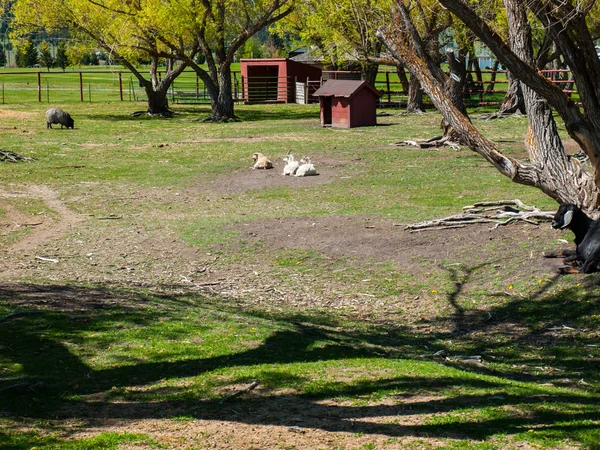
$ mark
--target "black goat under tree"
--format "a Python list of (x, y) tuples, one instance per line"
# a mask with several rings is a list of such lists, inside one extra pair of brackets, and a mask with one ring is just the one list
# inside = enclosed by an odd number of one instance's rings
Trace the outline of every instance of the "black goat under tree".
[[(583, 111), (559, 89), (541, 75), (533, 63), (530, 29), (523, 3), (519, 0), (504, 0), (510, 28), (510, 43), (505, 42), (474, 10), (470, 5), (461, 0), (437, 0), (468, 26), (490, 49), (496, 56), (522, 82), (530, 126), (526, 140), (530, 161), (521, 161), (503, 153), (497, 145), (477, 130), (465, 115), (456, 108), (438, 80), (431, 73), (426, 64), (403, 39), (403, 33), (397, 33), (393, 30), (379, 29), (379, 36), (394, 56), (403, 62), (419, 80), (436, 107), (459, 135), (462, 143), (483, 156), (502, 173), (518, 183), (537, 187), (560, 203), (574, 203), (596, 217), (600, 201), (600, 64), (595, 53), (593, 43), (585, 24), (585, 11), (572, 11), (564, 17), (551, 16), (562, 12), (560, 5), (550, 11), (541, 8), (542, 1), (527, 0), (526, 4), (552, 31), (553, 36), (572, 69), (578, 87), (582, 87), (581, 96)], [(578, 161), (567, 156), (553, 119), (551, 106), (561, 117), (569, 134), (589, 157), (593, 173), (588, 172)], [(398, 0), (400, 10), (405, 0)]]

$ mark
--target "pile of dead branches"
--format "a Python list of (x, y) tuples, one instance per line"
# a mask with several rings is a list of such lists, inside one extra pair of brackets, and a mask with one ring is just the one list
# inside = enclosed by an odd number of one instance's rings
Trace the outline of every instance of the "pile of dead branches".
[(537, 208), (532, 206), (528, 206), (519, 200), (511, 200), (491, 202), (480, 202), (473, 205), (463, 207), (463, 213), (453, 215), (448, 217), (406, 225), (406, 229), (414, 232), (435, 229), (463, 228), (469, 225), (480, 223), (487, 223), (494, 224), (493, 229), (517, 221), (521, 221), (532, 224), (537, 225), (542, 221), (551, 221), (556, 213), (554, 212), (541, 211)]
[(449, 147), (455, 150), (460, 150), (460, 146), (458, 142), (454, 141), (450, 136), (437, 136), (432, 138), (423, 140), (407, 140), (394, 143), (389, 145), (396, 146), (407, 146), (414, 147), (418, 149), (429, 149), (434, 150), (438, 149), (442, 147)]
[(11, 152), (2, 150), (0, 150), (0, 162), (2, 162), (6, 161), (10, 162), (27, 161), (25, 162), (33, 161), (36, 159), (34, 158), (25, 156)]

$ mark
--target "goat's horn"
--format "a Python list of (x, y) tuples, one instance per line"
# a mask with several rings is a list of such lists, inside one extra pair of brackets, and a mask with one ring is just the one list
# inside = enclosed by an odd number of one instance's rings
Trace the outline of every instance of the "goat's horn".
[(574, 211), (570, 210), (566, 212), (563, 218), (563, 224), (561, 228), (566, 228), (571, 222), (573, 218), (573, 212)]

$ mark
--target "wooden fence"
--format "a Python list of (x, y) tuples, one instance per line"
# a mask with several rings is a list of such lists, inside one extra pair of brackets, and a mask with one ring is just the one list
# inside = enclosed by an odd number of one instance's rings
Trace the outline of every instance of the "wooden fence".
[[(145, 95), (137, 80), (128, 71), (117, 71), (100, 70), (96, 71), (77, 71), (55, 72), (35, 71), (25, 72), (0, 72), (1, 103), (54, 102), (62, 103), (77, 102), (112, 101), (145, 101)], [(312, 95), (325, 79), (360, 79), (360, 72), (324, 71), (321, 79), (304, 82), (304, 92), (292, 77), (253, 77), (245, 80), (239, 72), (232, 72), (232, 93), (234, 101), (249, 103), (287, 103), (292, 102), (313, 103), (319, 101)], [(508, 83), (505, 71), (482, 70), (468, 74), (468, 80), (464, 90), (465, 102), (470, 107), (477, 106), (499, 104), (507, 91)], [(206, 87), (194, 72), (186, 71), (175, 80), (169, 92), (169, 98), (172, 103), (211, 103)], [(381, 106), (404, 106), (407, 100), (407, 85), (403, 83), (395, 72), (379, 72), (375, 86), (382, 94), (380, 101)], [(577, 102), (578, 98), (576, 86), (569, 70), (548, 70), (541, 72)]]

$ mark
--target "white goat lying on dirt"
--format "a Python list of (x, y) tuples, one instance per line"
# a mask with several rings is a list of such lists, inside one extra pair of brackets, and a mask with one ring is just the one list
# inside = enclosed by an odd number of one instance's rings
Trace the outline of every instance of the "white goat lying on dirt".
[(318, 175), (317, 171), (315, 167), (311, 161), (310, 158), (305, 156), (300, 160), (300, 164), (294, 176), (298, 177)]
[(273, 164), (272, 163), (266, 156), (261, 153), (257, 153), (259, 152), (253, 154), (252, 158), (255, 162), (253, 169), (269, 169), (273, 168)]
[(299, 166), (299, 162), (295, 160), (294, 156), (288, 153), (287, 155), (283, 157), (283, 160), (285, 164), (285, 166), (283, 170), (283, 175), (294, 175), (296, 172)]

